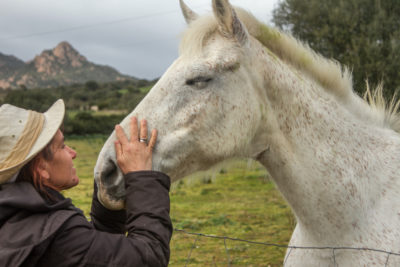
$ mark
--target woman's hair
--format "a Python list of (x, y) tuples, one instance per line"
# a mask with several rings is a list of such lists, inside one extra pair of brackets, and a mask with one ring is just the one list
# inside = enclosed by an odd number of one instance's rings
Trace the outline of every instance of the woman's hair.
[(47, 161), (51, 161), (54, 156), (52, 149), (52, 141), (47, 144), (45, 148), (40, 151), (35, 157), (22, 167), (17, 177), (16, 182), (27, 182), (31, 183), (40, 194), (44, 197), (53, 201), (53, 197), (50, 195), (46, 186), (44, 183), (44, 179), (40, 176), (38, 169), (39, 164), (41, 164), (43, 160)]

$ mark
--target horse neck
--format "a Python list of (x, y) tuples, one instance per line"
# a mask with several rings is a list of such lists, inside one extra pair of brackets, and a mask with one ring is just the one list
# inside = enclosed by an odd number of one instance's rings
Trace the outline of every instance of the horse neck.
[(370, 209), (375, 207), (382, 197), (384, 185), (394, 181), (398, 176), (399, 141), (396, 133), (390, 130), (368, 125), (355, 116), (333, 95), (319, 86), (316, 82), (263, 52), (264, 60), (259, 69), (263, 71), (266, 115), (263, 122), (264, 127), (260, 131), (263, 142), (268, 148), (265, 152), (259, 155), (258, 159), (267, 169), (280, 190), (291, 206), (298, 220), (299, 226), (310, 231), (314, 237), (332, 235), (331, 240), (335, 240), (360, 225)]

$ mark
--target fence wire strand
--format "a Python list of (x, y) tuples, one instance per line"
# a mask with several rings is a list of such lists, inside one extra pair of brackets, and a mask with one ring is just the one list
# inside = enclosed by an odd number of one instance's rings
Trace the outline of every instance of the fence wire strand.
[(361, 247), (335, 247), (327, 246), (323, 247), (305, 246), (298, 246), (284, 245), (272, 243), (263, 242), (247, 240), (238, 238), (234, 238), (226, 236), (221, 236), (198, 233), (189, 232), (185, 230), (175, 228), (174, 231), (183, 233), (188, 235), (192, 235), (197, 236), (195, 240), (188, 255), (185, 267), (186, 267), (190, 259), (193, 250), (196, 246), (196, 242), (202, 237), (206, 238), (219, 239), (223, 239), (226, 252), (227, 256), (227, 266), (230, 267), (230, 262), (229, 251), (226, 242), (227, 240), (246, 243), (250, 244), (261, 245), (270, 247), (285, 248), (289, 250), (284, 260), (283, 266), (284, 266), (291, 253), (293, 249), (314, 250), (332, 250), (333, 266), (335, 267), (339, 266), (336, 260), (336, 250), (349, 250), (364, 251), (368, 251), (387, 254), (386, 262), (384, 267), (388, 266), (390, 256), (400, 256), (400, 253), (398, 253), (377, 249)]
[(230, 267), (230, 262), (229, 253), (226, 243), (226, 238), (224, 238), (224, 244), (227, 256), (227, 266)]
[(334, 265), (332, 266), (337, 267), (336, 260), (335, 249), (332, 249), (333, 258), (334, 264), (333, 262)]
[(189, 262), (191, 255), (191, 254), (193, 250), (196, 246), (196, 244), (198, 240), (200, 237), (201, 236), (197, 236), (192, 246), (190, 251), (189, 252), (187, 260), (185, 266), (186, 267)]
[(292, 251), (292, 247), (291, 249), (290, 247), (285, 257), (283, 265), (284, 267), (286, 263), (288, 258), (289, 258), (290, 255)]
[(386, 267), (388, 266), (390, 254), (388, 253), (386, 261), (385, 266)]

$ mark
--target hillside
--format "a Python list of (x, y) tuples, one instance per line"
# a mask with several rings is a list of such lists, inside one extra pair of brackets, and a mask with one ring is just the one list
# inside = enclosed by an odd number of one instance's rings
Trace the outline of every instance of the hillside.
[(0, 78), (2, 79), (10, 75), (16, 70), (24, 66), (25, 64), (23, 61), (13, 56), (3, 55), (5, 54), (0, 53)]
[(0, 88), (18, 88), (22, 87), (31, 88), (47, 88), (78, 83), (84, 83), (88, 81), (94, 81), (102, 83), (107, 82), (129, 80), (136, 80), (135, 78), (121, 74), (112, 67), (95, 64), (89, 61), (83, 56), (67, 42), (62, 42), (51, 50), (45, 50), (31, 61), (25, 62), (13, 56), (4, 55), (0, 53)]

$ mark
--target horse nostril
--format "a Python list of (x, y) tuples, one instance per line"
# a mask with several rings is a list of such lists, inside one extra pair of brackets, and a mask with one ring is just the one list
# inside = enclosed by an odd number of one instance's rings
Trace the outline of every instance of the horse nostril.
[(109, 199), (111, 199), (119, 201), (125, 197), (125, 185), (122, 173), (119, 170), (116, 164), (112, 159), (108, 159), (101, 173), (101, 177), (100, 178), (102, 186), (108, 196)]
[(104, 170), (103, 171), (101, 176), (103, 184), (113, 184), (114, 182), (113, 180), (118, 176), (117, 171), (117, 167), (115, 163), (110, 159), (111, 160), (108, 160)]

